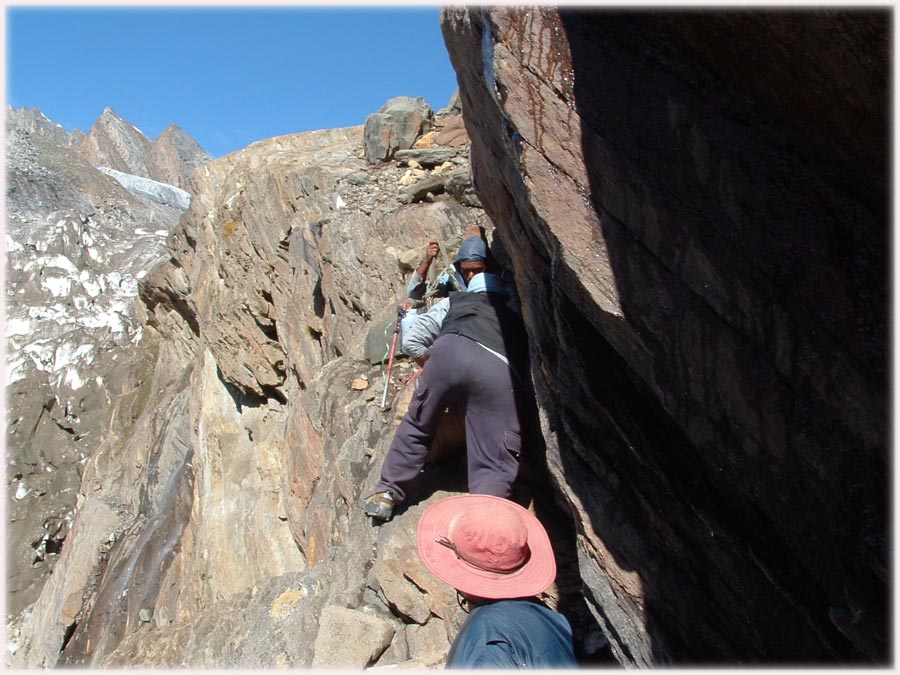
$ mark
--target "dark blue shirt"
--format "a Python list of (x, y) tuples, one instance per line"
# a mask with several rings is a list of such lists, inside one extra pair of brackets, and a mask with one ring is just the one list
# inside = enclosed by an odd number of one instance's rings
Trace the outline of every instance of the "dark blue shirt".
[(574, 656), (571, 627), (565, 617), (532, 600), (515, 599), (498, 601), (474, 608), (454, 640), (446, 661), (446, 668), (575, 668), (577, 664)]

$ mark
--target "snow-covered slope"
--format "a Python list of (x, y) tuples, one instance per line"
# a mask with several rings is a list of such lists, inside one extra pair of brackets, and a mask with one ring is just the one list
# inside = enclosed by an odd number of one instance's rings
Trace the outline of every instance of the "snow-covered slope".
[(141, 332), (135, 311), (139, 280), (166, 255), (166, 239), (191, 199), (184, 190), (148, 179), (95, 168), (73, 148), (77, 140), (35, 110), (9, 110), (7, 118), (6, 329), (7, 470), (8, 614), (16, 615), (33, 602), (50, 572), (70, 524), (84, 460), (93, 453), (107, 431), (117, 391), (129, 385), (123, 380)]
[(169, 230), (160, 222), (153, 229), (121, 227), (116, 224), (72, 213), (59, 212), (55, 221), (18, 228), (7, 235), (8, 264), (7, 357), (7, 385), (28, 377), (27, 363), (40, 371), (52, 374), (50, 384), (55, 388), (79, 389), (101, 346), (129, 344), (138, 339), (131, 306), (139, 280), (151, 266), (162, 259)]

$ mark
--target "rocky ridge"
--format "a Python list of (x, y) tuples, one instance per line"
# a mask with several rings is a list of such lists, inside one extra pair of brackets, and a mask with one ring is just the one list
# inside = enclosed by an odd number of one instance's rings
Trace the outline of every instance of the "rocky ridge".
[[(7, 510), (10, 541), (7, 582), (7, 614), (14, 617), (34, 602), (53, 566), (71, 526), (84, 463), (108, 431), (110, 391), (122, 386), (142, 331), (133, 307), (141, 277), (164, 258), (165, 242), (187, 204), (140, 198), (77, 154), (81, 133), (70, 134), (34, 109), (7, 110), (7, 217), (6, 240), (7, 264), (6, 364), (7, 408)], [(162, 193), (179, 189), (155, 183)]]
[[(410, 517), (380, 529), (371, 527), (358, 507), (367, 484), (373, 483), (403, 402), (386, 411), (379, 406), (383, 364), (365, 359), (365, 343), (374, 322), (393, 315), (407, 276), (429, 238), (436, 237), (452, 252), (468, 227), (483, 223), (481, 208), (463, 205), (446, 186), (455, 170), (461, 195), (470, 194), (466, 148), (460, 146), (458, 114), (435, 124), (453, 128), (454, 143), (435, 165), (434, 133), (402, 159), (370, 164), (365, 158), (362, 126), (273, 138), (201, 166), (192, 176), (192, 203), (169, 241), (170, 259), (152, 270), (140, 285), (143, 336), (130, 380), (111, 399), (110, 417), (128, 421), (112, 430), (86, 463), (77, 513), (54, 574), (19, 633), (13, 665), (40, 665), (310, 667), (411, 663), (431, 666), (441, 663), (449, 643), (446, 622), (460, 623), (455, 601), (418, 566)], [(409, 362), (395, 367), (395, 385), (413, 374)], [(410, 189), (426, 180), (433, 188), (421, 194)]]
[(21, 132), (25, 132), (35, 136), (39, 136), (47, 139), (55, 145), (74, 148), (80, 145), (84, 138), (84, 134), (80, 129), (75, 129), (71, 133), (67, 132), (63, 126), (50, 120), (40, 111), (34, 108), (18, 108), (8, 105), (6, 110), (8, 130), (14, 128)]

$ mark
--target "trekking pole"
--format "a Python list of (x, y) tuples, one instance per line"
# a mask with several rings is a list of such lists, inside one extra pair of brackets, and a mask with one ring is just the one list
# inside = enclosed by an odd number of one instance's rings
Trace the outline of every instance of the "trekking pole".
[(402, 305), (398, 305), (398, 311), (390, 350), (384, 390), (381, 406), (385, 410), (391, 373), (398, 336), (400, 331), (401, 321), (405, 314), (405, 310)]

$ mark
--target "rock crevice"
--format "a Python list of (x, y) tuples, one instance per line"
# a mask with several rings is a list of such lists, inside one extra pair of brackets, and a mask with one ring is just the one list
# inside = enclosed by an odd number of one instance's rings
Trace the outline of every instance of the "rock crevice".
[[(878, 599), (884, 584), (886, 505), (886, 327), (884, 169), (877, 152), (861, 171), (874, 181), (860, 190), (830, 170), (849, 158), (841, 131), (828, 138), (823, 128), (877, 117), (863, 135), (884, 130), (885, 14), (781, 13), (772, 25), (783, 36), (804, 25), (804, 40), (763, 49), (771, 18), (752, 13), (677, 14), (542, 10), (443, 10), (442, 26), (459, 81), (478, 193), (514, 268), (537, 358), (536, 387), (548, 441), (548, 462), (565, 498), (578, 514), (582, 577), (597, 601), (593, 606), (619, 660), (636, 664), (754, 662), (884, 661), (886, 606)], [(830, 59), (832, 37), (847, 20), (854, 24), (839, 40), (874, 66), (863, 75), (837, 63), (824, 79), (815, 52)], [(830, 92), (861, 76), (863, 90), (879, 92), (859, 108), (857, 100), (836, 106)], [(849, 602), (859, 611), (857, 631), (834, 621), (835, 611)], [(758, 46), (765, 53), (760, 72), (749, 73), (738, 56)]]

